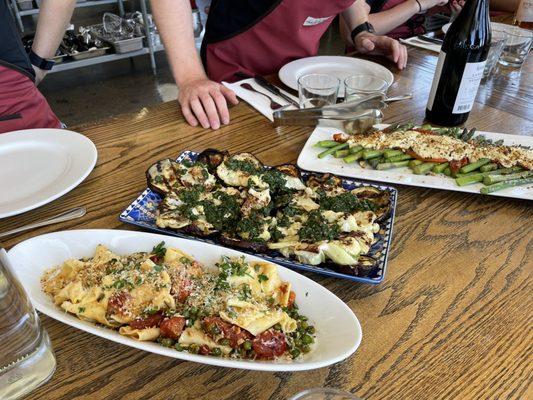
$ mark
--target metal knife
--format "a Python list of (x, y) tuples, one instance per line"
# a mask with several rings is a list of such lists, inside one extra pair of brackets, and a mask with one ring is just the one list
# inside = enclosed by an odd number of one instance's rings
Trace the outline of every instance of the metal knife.
[(418, 35), (417, 38), (423, 41), (435, 44), (441, 45), (443, 44), (443, 40), (441, 39), (434, 38), (423, 35)]
[(299, 108), (299, 103), (294, 100), (290, 97), (281, 92), (281, 90), (277, 87), (266, 80), (263, 76), (259, 75), (255, 75), (254, 78), (255, 82), (259, 84), (262, 87), (274, 94), (282, 98), (291, 104)]

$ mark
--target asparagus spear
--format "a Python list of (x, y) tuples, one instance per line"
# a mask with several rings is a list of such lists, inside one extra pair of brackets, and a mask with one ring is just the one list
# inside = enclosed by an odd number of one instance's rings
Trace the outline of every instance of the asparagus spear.
[(522, 179), (514, 179), (497, 183), (492, 185), (481, 188), (480, 191), (483, 194), (488, 194), (500, 190), (511, 187), (520, 186), (528, 184), (533, 183), (533, 177)]
[(379, 157), (382, 155), (382, 151), (380, 150), (376, 150), (366, 149), (364, 150), (363, 151), (363, 158), (366, 160)]
[(449, 163), (447, 162), (439, 164), (438, 164), (433, 167), (432, 171), (435, 173), (443, 173), (445, 169), (449, 166)]
[(350, 154), (355, 154), (364, 149), (363, 148), (363, 147), (359, 145), (352, 147), (349, 149)]
[(372, 168), (376, 169), (377, 165), (380, 163), (384, 163), (385, 161), (386, 160), (382, 157), (376, 157), (369, 160), (368, 159), (368, 163), (372, 166)]
[(415, 159), (411, 160), (410, 159), (409, 165), (408, 163), (409, 168), (413, 169), (414, 167), (423, 163), (423, 161)]
[(383, 151), (383, 155), (387, 158), (389, 158), (389, 159), (393, 157), (402, 155), (404, 154), (401, 150), (391, 149), (387, 149)]
[(348, 147), (348, 144), (346, 143), (342, 143), (335, 146), (331, 147), (324, 151), (319, 154), (318, 153), (318, 158), (323, 158), (327, 156), (332, 154), (338, 150), (340, 150), (344, 149)]
[(448, 167), (446, 167), (443, 172), (446, 176), (451, 176), (451, 169)]
[(491, 175), (504, 175), (508, 176), (513, 173), (517, 172), (516, 168), (520, 171), (521, 169), (520, 167), (513, 167), (511, 168), (506, 168), (493, 171), (472, 173), (466, 174), (467, 175), (462, 175), (456, 178), (456, 183), (460, 186), (462, 186), (478, 182), (482, 182), (485, 177)]
[(376, 168), (378, 170), (385, 170), (395, 168), (404, 167), (408, 165), (409, 161), (410, 160), (405, 160), (404, 161), (392, 162), (377, 163)]
[(480, 171), (483, 172), (493, 171), (498, 169), (498, 165), (495, 163), (490, 163), (485, 165), (484, 165), (480, 167)]
[(349, 155), (349, 150), (347, 149), (342, 149), (344, 150), (339, 150), (335, 151), (334, 156), (336, 158), (343, 158)]
[(328, 148), (336, 146), (339, 143), (333, 140), (323, 140), (318, 142), (314, 145), (317, 147), (324, 148)]
[(484, 177), (483, 182), (486, 185), (491, 185), (500, 182), (517, 179), (533, 177), (533, 171), (523, 171), (525, 172), (514, 173), (516, 174), (502, 175), (490, 175), (490, 174)]
[(363, 151), (361, 150), (356, 153), (352, 154), (351, 154), (343, 158), (343, 161), (346, 163), (351, 163), (356, 161), (362, 157), (363, 153)]
[(397, 156), (391, 157), (387, 157), (389, 162), (398, 162), (412, 159), (412, 157), (406, 154), (402, 154)]
[(420, 175), (424, 175), (430, 172), (432, 168), (436, 165), (436, 163), (430, 162), (426, 162), (415, 166), (413, 169), (413, 173)]
[(482, 158), (477, 161), (466, 165), (461, 168), (460, 168), (459, 172), (462, 173), (468, 173), (476, 170), (482, 166), (487, 164), (490, 163), (490, 159), (484, 158)]

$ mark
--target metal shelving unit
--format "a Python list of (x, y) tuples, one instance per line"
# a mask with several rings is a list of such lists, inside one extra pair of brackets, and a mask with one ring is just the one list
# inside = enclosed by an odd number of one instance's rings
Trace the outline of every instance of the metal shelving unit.
[[(154, 75), (156, 74), (155, 52), (164, 50), (163, 46), (153, 46), (151, 34), (146, 35), (147, 46), (137, 51), (120, 54), (108, 54), (101, 56), (74, 61), (66, 61), (55, 65), (51, 72), (58, 72), (117, 60), (135, 57), (148, 54), (150, 58), (151, 69)], [(119, 9), (119, 13), (122, 17), (124, 13), (124, 0), (94, 0), (76, 3), (76, 8), (88, 7), (109, 4), (117, 4)], [(24, 32), (24, 27), (22, 19), (23, 16), (34, 15), (39, 13), (39, 9), (19, 10), (18, 5), (16, 0), (11, 0), (12, 8), (21, 32)], [(144, 22), (148, 20), (146, 0), (139, 0)]]

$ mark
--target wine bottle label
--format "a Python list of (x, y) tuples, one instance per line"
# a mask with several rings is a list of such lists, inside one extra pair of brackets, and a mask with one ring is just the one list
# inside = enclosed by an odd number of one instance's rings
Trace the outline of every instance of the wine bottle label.
[(440, 80), (441, 75), (444, 62), (446, 58), (446, 53), (441, 50), (439, 56), (435, 73), (428, 101), (427, 107), (431, 112), (434, 103), (435, 97)]
[(469, 112), (472, 110), (475, 99), (483, 73), (486, 61), (471, 63), (466, 63), (461, 82), (454, 105), (452, 113), (455, 114), (461, 114)]
[[(473, 106), (480, 82), (483, 76), (483, 73), (486, 61), (473, 63), (467, 63), (464, 70), (458, 92), (457, 93), (452, 112), (454, 114), (461, 114), (470, 112)], [(447, 56), (445, 52), (441, 50), (438, 60), (434, 78), (430, 92), (427, 107), (428, 110), (432, 111), (437, 91), (441, 78), (442, 70)]]

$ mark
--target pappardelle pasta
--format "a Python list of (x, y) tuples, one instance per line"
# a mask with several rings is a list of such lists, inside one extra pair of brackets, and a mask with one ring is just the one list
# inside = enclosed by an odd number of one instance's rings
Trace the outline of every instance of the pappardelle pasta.
[(166, 248), (162, 241), (149, 252), (140, 252), (122, 256), (115, 254), (102, 245), (97, 246), (93, 257), (69, 260), (45, 272), (41, 280), (43, 291), (52, 298), (56, 305), (83, 320), (97, 323), (118, 330), (120, 334), (141, 341), (158, 341), (161, 345), (196, 354), (251, 359), (294, 359), (310, 351), (315, 339), (315, 329), (305, 316), (299, 314), (291, 284), (280, 279), (276, 265), (265, 262), (247, 261), (244, 257), (236, 258), (223, 257), (213, 266), (203, 266), (190, 256), (175, 248)]

